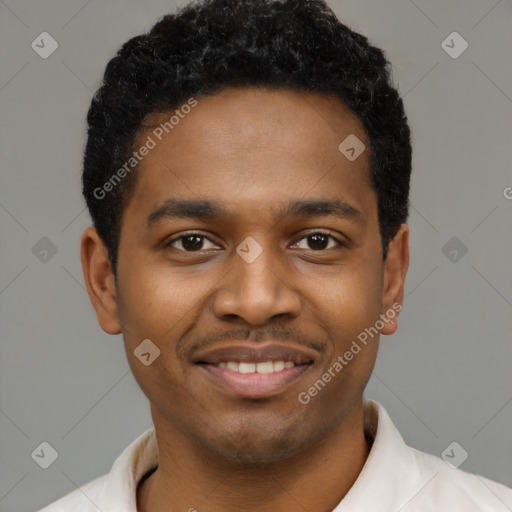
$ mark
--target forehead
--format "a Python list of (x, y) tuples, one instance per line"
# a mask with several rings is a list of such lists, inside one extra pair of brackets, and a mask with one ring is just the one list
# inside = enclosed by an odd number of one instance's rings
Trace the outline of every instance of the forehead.
[(213, 96), (197, 97), (197, 105), (191, 109), (184, 109), (180, 116), (174, 116), (172, 125), (168, 121), (175, 112), (155, 114), (149, 117), (139, 135), (136, 147), (151, 138), (155, 145), (138, 165), (134, 199), (136, 206), (153, 208), (169, 197), (211, 197), (225, 202), (240, 203), (246, 208), (256, 208), (294, 197), (335, 195), (339, 192), (357, 203), (368, 199), (368, 192), (372, 192), (369, 169), (369, 151), (365, 150), (356, 160), (350, 162), (338, 147), (348, 137), (356, 137), (369, 149), (366, 133), (360, 121), (337, 96), (317, 93), (259, 88), (227, 88)]
[[(299, 140), (302, 151), (336, 150), (341, 138), (354, 133), (360, 140), (366, 140), (366, 134), (361, 122), (339, 98), (333, 94), (325, 94), (299, 91), (249, 87), (229, 87), (212, 96), (201, 97), (197, 99), (198, 105), (179, 118), (175, 115), (173, 121), (177, 125), (169, 127), (163, 135), (169, 144), (201, 146), (211, 155), (218, 146), (225, 158), (228, 147), (255, 151), (272, 142), (295, 149)], [(149, 134), (169, 120), (173, 112), (152, 114), (145, 121), (146, 128), (141, 131), (142, 136)]]

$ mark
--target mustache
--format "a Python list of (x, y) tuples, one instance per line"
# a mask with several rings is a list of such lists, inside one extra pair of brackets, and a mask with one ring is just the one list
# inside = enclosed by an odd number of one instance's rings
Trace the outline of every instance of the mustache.
[(210, 333), (204, 336), (194, 338), (192, 342), (183, 344), (183, 337), (176, 347), (178, 355), (188, 359), (196, 352), (215, 347), (224, 340), (239, 341), (248, 341), (256, 344), (267, 341), (279, 341), (308, 347), (315, 350), (320, 353), (324, 353), (329, 343), (328, 339), (320, 338), (316, 337), (312, 338), (304, 336), (301, 331), (295, 328), (287, 328), (277, 325), (273, 325), (260, 329), (242, 328), (238, 328), (220, 332)]

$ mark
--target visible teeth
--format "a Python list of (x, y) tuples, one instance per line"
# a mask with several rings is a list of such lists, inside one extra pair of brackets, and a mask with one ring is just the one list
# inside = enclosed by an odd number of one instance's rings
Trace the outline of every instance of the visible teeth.
[(261, 374), (272, 373), (273, 371), (273, 365), (272, 361), (267, 361), (265, 362), (261, 362), (257, 363), (256, 368), (256, 372)]
[(283, 361), (274, 361), (273, 367), (274, 369), (274, 371), (282, 371), (285, 367), (285, 362)]
[(256, 363), (240, 362), (238, 366), (238, 372), (241, 373), (247, 374), (248, 373), (254, 373), (256, 370)]
[(228, 361), (218, 363), (218, 366), (234, 371), (245, 374), (252, 373), (268, 374), (269, 373), (282, 371), (286, 368), (291, 368), (297, 365), (292, 361), (277, 361), (253, 362), (244, 362)]

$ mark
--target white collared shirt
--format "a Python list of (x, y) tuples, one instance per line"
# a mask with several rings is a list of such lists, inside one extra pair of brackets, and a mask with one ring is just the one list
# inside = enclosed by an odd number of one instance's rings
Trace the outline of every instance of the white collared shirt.
[[(333, 512), (512, 512), (512, 490), (489, 479), (454, 468), (438, 457), (424, 453), (406, 445), (384, 408), (374, 400), (364, 399), (365, 419), (365, 433), (374, 441), (365, 464), (357, 480)], [(129, 445), (115, 461), (109, 473), (94, 480), (44, 508), (39, 512), (136, 512), (136, 492), (138, 483), (145, 474), (158, 465), (158, 454), (154, 427), (145, 432)]]

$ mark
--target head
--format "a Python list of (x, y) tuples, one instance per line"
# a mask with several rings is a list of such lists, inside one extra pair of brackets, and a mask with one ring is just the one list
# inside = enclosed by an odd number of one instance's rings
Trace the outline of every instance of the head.
[[(411, 164), (410, 134), (402, 102), (391, 82), (389, 65), (382, 51), (338, 21), (323, 1), (209, 0), (184, 7), (178, 14), (165, 16), (146, 34), (130, 39), (107, 65), (102, 85), (95, 95), (88, 113), (88, 138), (84, 156), (83, 191), (94, 225), (82, 237), (82, 259), (86, 283), (102, 329), (112, 334), (123, 333), (128, 359), (137, 380), (150, 400), (155, 423), (172, 428), (219, 455), (246, 460), (266, 460), (292, 454), (332, 431), (361, 398), (376, 358), (379, 336), (374, 336), (332, 377), (336, 359), (350, 350), (358, 336), (401, 303), (408, 262), (408, 199)], [(265, 397), (235, 395), (213, 381), (197, 357), (206, 351), (238, 341), (261, 343), (271, 340), (303, 348), (311, 360), (306, 371), (282, 392)], [(133, 352), (147, 338), (161, 351), (147, 367)], [(297, 399), (331, 369), (331, 381), (306, 404)], [(396, 316), (377, 330), (391, 335), (397, 328)], [(345, 140), (355, 142), (357, 158), (347, 158)]]

